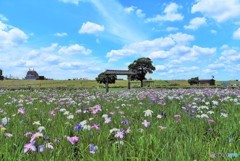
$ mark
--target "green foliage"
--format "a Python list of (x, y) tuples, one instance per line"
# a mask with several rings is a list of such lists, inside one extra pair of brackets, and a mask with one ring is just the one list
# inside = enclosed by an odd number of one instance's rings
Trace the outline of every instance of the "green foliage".
[(188, 80), (188, 83), (191, 85), (198, 84), (199, 80), (199, 78), (197, 77), (193, 78), (192, 78)]
[(103, 83), (104, 84), (108, 83), (107, 82), (107, 80), (109, 84), (114, 84), (116, 82), (117, 76), (115, 75), (108, 75), (108, 76), (103, 73), (105, 72), (101, 73), (100, 73), (96, 79), (97, 82), (101, 84)]
[(154, 73), (152, 72), (156, 69), (152, 64), (152, 60), (150, 58), (146, 58), (142, 57), (144, 58), (140, 58), (136, 60), (131, 64), (128, 67), (129, 70), (137, 74), (131, 76), (131, 80), (140, 80), (141, 82), (141, 87), (143, 87), (143, 80), (147, 79), (145, 77), (147, 73)]

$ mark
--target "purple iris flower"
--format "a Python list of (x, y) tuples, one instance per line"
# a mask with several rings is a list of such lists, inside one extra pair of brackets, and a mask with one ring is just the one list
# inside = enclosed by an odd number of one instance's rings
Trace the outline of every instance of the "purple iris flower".
[(98, 150), (98, 146), (93, 146), (95, 145), (90, 144), (89, 149), (90, 149), (90, 153), (92, 154), (96, 154), (94, 153)]
[(81, 124), (77, 124), (74, 128), (74, 131), (77, 131), (83, 129), (83, 126)]

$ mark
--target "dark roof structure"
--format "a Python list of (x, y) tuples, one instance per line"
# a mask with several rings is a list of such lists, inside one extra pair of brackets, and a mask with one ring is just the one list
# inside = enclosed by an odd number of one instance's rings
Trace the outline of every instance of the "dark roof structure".
[(104, 73), (104, 74), (109, 75), (134, 75), (135, 73), (131, 71), (127, 70), (106, 70)]
[(37, 72), (33, 69), (32, 71), (30, 68), (26, 75), (25, 79), (30, 80), (35, 80), (39, 78), (39, 76)]

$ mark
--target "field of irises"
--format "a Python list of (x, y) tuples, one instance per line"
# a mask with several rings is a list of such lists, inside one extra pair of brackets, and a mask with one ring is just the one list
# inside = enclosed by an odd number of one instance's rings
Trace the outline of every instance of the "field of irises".
[(134, 160), (139, 161), (188, 161), (223, 160), (232, 160), (239, 159), (240, 151), (240, 90), (236, 89), (178, 89), (166, 90), (162, 89), (134, 90), (125, 90), (106, 93), (95, 90), (20, 90), (16, 91), (0, 90), (0, 139), (1, 143), (0, 150), (0, 160), (21, 160), (66, 161), (78, 160), (91, 161), (130, 161)]

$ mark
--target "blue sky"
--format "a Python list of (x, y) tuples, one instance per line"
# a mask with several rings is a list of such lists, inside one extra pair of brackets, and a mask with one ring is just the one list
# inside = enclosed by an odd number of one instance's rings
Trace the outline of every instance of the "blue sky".
[(83, 0), (10, 0), (0, 0), (0, 67), (7, 76), (11, 75), (20, 78), (24, 77), (29, 68), (33, 68), (41, 75), (55, 79), (82, 78), (94, 79), (100, 73), (108, 69), (127, 69), (128, 65), (136, 59), (142, 57), (147, 57), (151, 58), (156, 68), (155, 72), (147, 77), (155, 79), (187, 79), (198, 76), (201, 80), (211, 78), (213, 74), (217, 80), (230, 80), (239, 79), (240, 67), (240, 0), (171, 0)]

